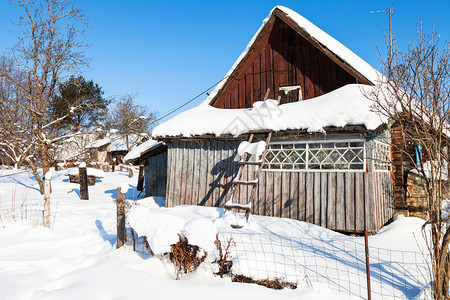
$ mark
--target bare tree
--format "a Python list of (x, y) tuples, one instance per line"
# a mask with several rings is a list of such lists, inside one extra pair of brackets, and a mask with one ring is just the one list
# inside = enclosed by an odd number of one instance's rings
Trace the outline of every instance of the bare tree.
[[(0, 119), (0, 152), (4, 154), (14, 166), (14, 168), (18, 168), (21, 164), (25, 164), (29, 166), (36, 177), (39, 177), (37, 165), (36, 144), (33, 136), (29, 134), (33, 128), (31, 120), (31, 116), (28, 111), (22, 108), (21, 102), (23, 98), (23, 91), (10, 81), (8, 78), (13, 78), (15, 82), (22, 82), (26, 77), (22, 72), (13, 70), (13, 62), (5, 57), (0, 57), (0, 73), (7, 71), (9, 72), (9, 77), (0, 76), (0, 115), (2, 116)], [(41, 189), (43, 189), (42, 182), (39, 182)]]
[[(75, 73), (83, 66), (87, 64), (87, 60), (84, 55), (87, 45), (82, 28), (87, 25), (80, 10), (74, 7), (73, 1), (67, 0), (15, 0), (11, 2), (21, 8), (24, 13), (17, 24), (19, 30), (17, 34), (18, 42), (11, 52), (11, 59), (14, 63), (14, 69), (3, 69), (0, 75), (2, 79), (10, 82), (15, 88), (21, 98), (18, 102), (20, 109), (28, 114), (31, 125), (30, 131), (28, 131), (30, 141), (34, 143), (39, 152), (39, 158), (44, 174), (48, 171), (51, 165), (50, 149), (51, 145), (74, 135), (54, 135), (50, 128), (68, 116), (64, 115), (52, 119), (48, 109), (49, 103), (57, 89), (57, 84), (63, 80), (67, 75)], [(20, 81), (13, 75), (18, 72), (24, 75)], [(41, 188), (41, 193), (44, 192), (41, 178), (36, 176)]]
[(135, 135), (149, 135), (153, 125), (154, 127), (155, 114), (151, 112), (144, 106), (136, 104), (134, 100), (134, 96), (128, 95), (113, 103), (115, 104), (108, 117), (107, 128), (117, 130), (118, 134), (125, 137), (128, 151), (130, 150), (134, 143), (130, 141), (130, 136)]
[[(442, 206), (445, 195), (446, 182), (448, 174), (448, 147), (450, 139), (449, 114), (450, 82), (449, 46), (447, 42), (441, 43), (434, 29), (429, 36), (424, 33), (421, 26), (418, 26), (418, 42), (410, 43), (406, 52), (400, 51), (394, 41), (392, 57), (386, 60), (382, 59), (386, 77), (382, 78), (378, 90), (367, 96), (376, 102), (375, 109), (395, 122), (394, 126), (400, 129), (403, 135), (400, 139), (396, 139), (398, 150), (402, 152), (405, 159), (404, 163), (416, 169), (421, 175), (426, 195), (424, 201), (425, 213), (427, 220), (423, 227), (423, 231), (431, 258), (430, 272), (431, 276), (433, 299), (449, 299), (449, 255), (450, 229), (448, 217), (443, 214)], [(443, 48), (439, 49), (442, 44)]]

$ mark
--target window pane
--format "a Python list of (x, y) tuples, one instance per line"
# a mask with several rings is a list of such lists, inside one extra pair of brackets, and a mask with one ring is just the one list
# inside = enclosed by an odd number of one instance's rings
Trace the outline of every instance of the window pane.
[(350, 145), (350, 147), (363, 147), (364, 143), (362, 142), (351, 142)]
[(358, 170), (363, 169), (363, 164), (351, 164), (350, 167), (350, 169), (354, 170)]
[[(364, 147), (365, 143), (363, 141), (349, 142), (342, 141), (336, 142), (330, 142), (325, 142), (302, 143), (282, 144), (270, 144), (265, 161), (264, 169), (289, 170), (305, 170), (308, 163), (308, 168), (312, 170), (362, 170), (364, 165)], [(380, 169), (385, 168), (386, 163), (383, 164), (379, 159), (373, 161), (375, 166)], [(381, 156), (382, 151), (378, 151), (376, 155)], [(305, 160), (308, 156), (308, 161)], [(306, 151), (308, 148), (308, 154)]]

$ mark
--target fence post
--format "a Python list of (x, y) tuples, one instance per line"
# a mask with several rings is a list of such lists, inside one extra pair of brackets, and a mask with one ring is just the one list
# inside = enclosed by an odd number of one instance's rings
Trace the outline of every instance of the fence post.
[(369, 254), (368, 235), (368, 234), (367, 230), (364, 231), (365, 243), (365, 248), (366, 264), (366, 268), (367, 286), (367, 290), (368, 300), (371, 300), (371, 292), (370, 275), (370, 271)]
[(117, 207), (117, 242), (116, 247), (119, 248), (126, 244), (126, 239), (125, 218), (125, 196), (122, 192), (120, 187), (118, 188), (117, 189), (117, 199), (116, 203)]
[(129, 165), (127, 169), (129, 177), (130, 178), (132, 178), (134, 176), (133, 169), (132, 165)]
[(51, 172), (47, 172), (44, 177), (44, 227), (50, 228), (50, 204), (51, 184)]
[(88, 182), (87, 175), (86, 164), (85, 163), (81, 163), (79, 167), (79, 171), (80, 189), (80, 199), (83, 200), (89, 200), (88, 189)]

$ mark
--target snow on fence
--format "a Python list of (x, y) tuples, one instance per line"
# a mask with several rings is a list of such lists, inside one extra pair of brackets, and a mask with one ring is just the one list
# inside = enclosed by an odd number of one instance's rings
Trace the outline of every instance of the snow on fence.
[[(232, 264), (230, 276), (242, 275), (255, 280), (280, 280), (285, 282), (320, 290), (322, 286), (356, 297), (367, 299), (367, 289), (364, 241), (335, 240), (331, 241), (290, 237), (270, 234), (226, 233), (219, 233), (218, 237), (224, 253), (228, 241), (233, 241), (229, 253)], [(372, 299), (410, 299), (418, 297), (429, 287), (429, 271), (428, 266), (429, 256), (419, 252), (384, 249), (369, 246), (371, 289)], [(127, 224), (127, 246), (135, 251), (147, 254), (152, 254), (144, 237), (139, 237)], [(217, 273), (218, 267), (215, 262), (219, 256), (216, 248), (200, 267), (205, 268), (212, 273)]]

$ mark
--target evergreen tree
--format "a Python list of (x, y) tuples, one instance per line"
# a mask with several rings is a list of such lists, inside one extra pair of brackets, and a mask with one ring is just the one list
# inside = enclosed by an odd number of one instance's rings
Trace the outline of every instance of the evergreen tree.
[(103, 92), (100, 86), (91, 80), (87, 81), (83, 76), (76, 77), (72, 76), (65, 82), (60, 84), (58, 88), (58, 94), (52, 97), (50, 104), (50, 112), (53, 118), (64, 118), (54, 126), (55, 128), (74, 132), (83, 132), (92, 129), (104, 120), (107, 114), (109, 100), (103, 98)]

